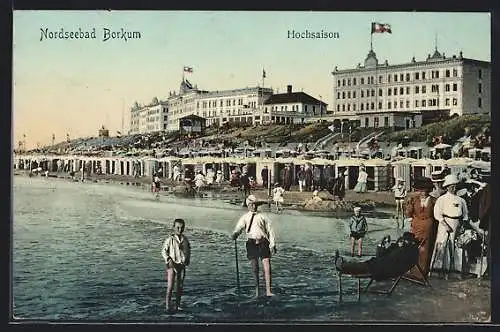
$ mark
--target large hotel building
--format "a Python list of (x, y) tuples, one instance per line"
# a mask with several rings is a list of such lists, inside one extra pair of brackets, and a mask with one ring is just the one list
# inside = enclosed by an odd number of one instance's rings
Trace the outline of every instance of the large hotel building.
[(349, 69), (340, 69), (336, 67), (332, 73), (333, 77), (333, 121), (359, 121), (360, 127), (389, 127), (401, 129), (420, 126), (436, 118), (436, 115), (458, 115), (491, 112), (491, 67), (489, 62), (464, 58), (461, 51), (458, 56), (446, 57), (436, 49), (434, 54), (423, 61), (417, 61), (413, 57), (409, 63), (389, 65), (387, 60), (383, 63), (379, 63), (374, 51), (370, 50), (365, 60), (364, 65), (358, 64), (357, 68)]

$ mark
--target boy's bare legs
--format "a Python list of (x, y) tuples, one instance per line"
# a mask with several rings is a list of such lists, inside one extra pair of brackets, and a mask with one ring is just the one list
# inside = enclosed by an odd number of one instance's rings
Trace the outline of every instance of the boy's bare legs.
[(351, 237), (351, 256), (354, 256), (355, 240), (355, 239)]
[(176, 310), (178, 310), (182, 311), (182, 308), (180, 307), (181, 299), (183, 291), (183, 285), (185, 274), (185, 270), (183, 267), (182, 270), (178, 271), (179, 272), (174, 274), (176, 274)]
[(255, 289), (256, 293), (256, 297), (258, 297), (260, 295), (259, 286), (259, 268), (258, 259), (256, 258), (252, 259), (251, 258), (251, 262), (252, 268), (254, 272), (256, 284), (256, 288)]
[(167, 312), (172, 310), (171, 301), (173, 287), (175, 275), (175, 271), (173, 268), (169, 267), (167, 269), (167, 283), (166, 302), (166, 308)]
[(266, 296), (274, 296), (274, 295), (271, 290), (271, 284), (272, 280), (271, 271), (271, 267), (270, 258), (263, 258), (262, 261), (264, 273), (266, 288)]
[(361, 237), (358, 241), (358, 256), (362, 257), (361, 256), (362, 254), (362, 244), (363, 240)]

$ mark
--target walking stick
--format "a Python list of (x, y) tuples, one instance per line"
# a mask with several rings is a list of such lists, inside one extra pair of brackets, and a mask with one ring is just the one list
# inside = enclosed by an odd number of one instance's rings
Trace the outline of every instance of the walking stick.
[(240, 284), (239, 273), (238, 256), (237, 245), (237, 241), (236, 239), (234, 240), (235, 254), (236, 272), (237, 291), (238, 295), (240, 294)]

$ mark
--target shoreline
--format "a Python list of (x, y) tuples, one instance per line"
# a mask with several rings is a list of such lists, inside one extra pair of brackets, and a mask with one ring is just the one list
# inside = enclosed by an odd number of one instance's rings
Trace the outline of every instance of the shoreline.
[[(347, 190), (343, 201), (333, 197), (327, 190), (320, 191), (318, 195), (322, 201), (318, 203), (311, 203), (312, 192), (299, 192), (297, 186), (291, 186), (291, 191), (285, 192), (283, 206), (288, 210), (295, 210), (313, 214), (319, 212), (346, 217), (351, 215), (353, 206), (361, 206), (365, 213), (392, 217), (395, 206), (392, 191), (384, 191), (357, 193), (352, 190)], [(214, 184), (203, 187), (202, 192), (198, 197), (206, 198), (211, 196), (216, 199), (228, 201), (232, 204), (242, 204), (244, 199), (242, 190), (237, 187), (233, 187), (226, 181), (220, 185)], [(84, 182), (109, 183), (140, 187), (149, 190), (151, 183), (150, 177), (137, 177), (122, 175), (101, 175), (93, 174), (85, 178)], [(193, 197), (193, 193), (186, 192), (187, 186), (182, 182), (177, 182), (167, 179), (162, 179), (162, 184), (159, 195), (173, 195), (183, 197)], [(257, 187), (251, 190), (251, 194), (255, 195), (259, 201), (267, 202), (270, 208), (274, 203), (268, 195), (268, 188)], [(67, 173), (50, 172), (47, 178), (52, 178), (73, 181)], [(16, 170), (13, 176), (28, 176), (29, 171), (21, 170)], [(73, 182), (81, 182), (78, 172), (74, 178)], [(45, 177), (41, 174), (34, 177)]]

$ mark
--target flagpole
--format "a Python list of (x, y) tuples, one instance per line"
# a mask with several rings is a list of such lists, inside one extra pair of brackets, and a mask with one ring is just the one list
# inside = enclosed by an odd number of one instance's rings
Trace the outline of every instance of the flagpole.
[(373, 48), (372, 44), (373, 38), (373, 32), (371, 32), (370, 43), (370, 49), (372, 52)]
[(182, 82), (184, 82), (185, 78), (185, 66), (183, 67), (182, 76)]

